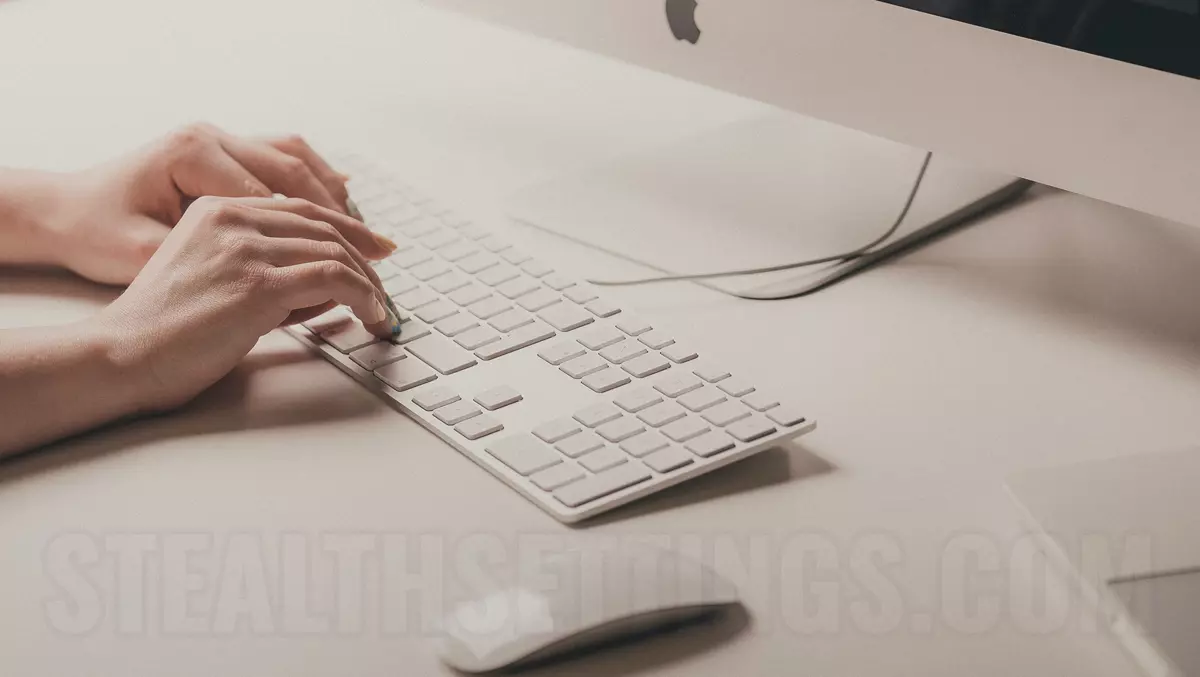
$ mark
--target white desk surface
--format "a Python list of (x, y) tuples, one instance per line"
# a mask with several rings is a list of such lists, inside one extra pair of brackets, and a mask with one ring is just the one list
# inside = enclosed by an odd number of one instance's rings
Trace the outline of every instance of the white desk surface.
[[(286, 531), (316, 548), (326, 535), (348, 532), (430, 535), (444, 543), (467, 534), (570, 536), (703, 534), (712, 541), (768, 548), (744, 591), (754, 625), (738, 634), (704, 630), (617, 650), (561, 668), (571, 674), (674, 674), (1133, 675), (1134, 668), (1112, 641), (1080, 622), (1032, 624), (1021, 601), (1044, 597), (1043, 570), (1016, 541), (1024, 529), (1001, 484), (1010, 472), (1043, 465), (1195, 445), (1200, 433), (1200, 233), (1071, 195), (1049, 193), (903, 260), (812, 298), (778, 303), (743, 303), (691, 286), (667, 286), (614, 294), (624, 303), (689, 332), (698, 348), (727, 356), (760, 383), (805, 404), (822, 426), (803, 441), (641, 503), (582, 531), (564, 528), (283, 335), (269, 336), (236, 373), (179, 414), (112, 427), (0, 466), (0, 673), (31, 675), (421, 675), (446, 673), (418, 632), (384, 635), (366, 630), (299, 635), (277, 631), (165, 636), (153, 628), (162, 611), (150, 591), (144, 619), (131, 589), (102, 582), (103, 611), (92, 631), (76, 637), (49, 622), (44, 603), (60, 596), (44, 555), (62, 534), (204, 534), (218, 544), (242, 532), (269, 544)], [(488, 211), (515, 188), (603, 158), (754, 113), (757, 105), (398, 1), (236, 2), (15, 0), (0, 3), (0, 163), (70, 168), (98, 161), (184, 121), (206, 119), (240, 132), (298, 130), (321, 144), (361, 149), (406, 169), (413, 179)], [(88, 315), (114, 294), (59, 275), (0, 272), (0, 323), (11, 325), (61, 322)], [(772, 547), (802, 534), (836, 546), (836, 567), (816, 568), (803, 600), (781, 586), (786, 560)], [(817, 609), (822, 582), (839, 581), (834, 632), (806, 632), (786, 622), (804, 602)], [(896, 597), (876, 595), (852, 559), (864, 537), (896, 555), (883, 571)], [(605, 260), (547, 237), (517, 233), (536, 252), (603, 270)], [(856, 622), (862, 601), (885, 604), (883, 628)], [(987, 617), (998, 604), (997, 621), (972, 628), (954, 620)], [(956, 565), (966, 542), (985, 559)], [(313, 584), (313, 596), (329, 602), (329, 581)], [(720, 567), (738, 579), (735, 562)]]

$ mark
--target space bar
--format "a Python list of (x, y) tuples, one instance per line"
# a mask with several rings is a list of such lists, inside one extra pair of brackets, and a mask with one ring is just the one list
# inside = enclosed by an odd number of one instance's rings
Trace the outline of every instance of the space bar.
[(555, 492), (554, 496), (565, 505), (573, 508), (649, 479), (651, 475), (640, 462), (633, 461), (566, 486)]

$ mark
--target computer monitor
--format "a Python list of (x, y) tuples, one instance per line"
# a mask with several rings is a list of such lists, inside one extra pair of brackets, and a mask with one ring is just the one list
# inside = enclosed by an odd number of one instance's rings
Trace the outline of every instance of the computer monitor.
[(698, 0), (599, 0), (432, 0), (433, 4), (462, 10), (488, 20), (551, 38), (885, 138), (1181, 222), (1200, 224), (1200, 0)]

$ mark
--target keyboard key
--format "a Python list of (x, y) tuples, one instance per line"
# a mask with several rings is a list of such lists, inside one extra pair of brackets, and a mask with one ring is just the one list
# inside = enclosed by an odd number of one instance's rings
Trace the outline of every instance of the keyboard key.
[(587, 430), (580, 433), (568, 437), (559, 442), (555, 447), (558, 451), (571, 458), (576, 458), (584, 454), (591, 452), (604, 446), (604, 441), (591, 431)]
[(476, 364), (476, 360), (471, 355), (454, 344), (440, 337), (431, 335), (408, 344), (409, 352), (428, 364), (442, 374), (449, 375), (463, 370)]
[(584, 409), (578, 412), (574, 416), (575, 420), (590, 428), (594, 428), (607, 422), (615, 420), (621, 417), (621, 412), (611, 404), (607, 402), (602, 402)]
[(783, 407), (770, 411), (766, 416), (779, 425), (788, 427), (800, 424), (806, 420), (799, 412), (787, 407)]
[(399, 345), (405, 345), (411, 342), (429, 335), (431, 331), (427, 325), (417, 321), (410, 321), (403, 324), (403, 329), (401, 335), (392, 339), (392, 343)]
[(396, 303), (406, 310), (413, 311), (439, 300), (439, 295), (427, 288), (422, 287), (412, 291), (392, 297)]
[(455, 337), (465, 332), (470, 329), (478, 326), (478, 322), (475, 317), (467, 313), (457, 313), (449, 317), (436, 323), (433, 327), (446, 336), (451, 337)]
[(391, 263), (405, 269), (409, 269), (429, 261), (432, 259), (432, 254), (424, 249), (413, 248), (396, 254), (388, 259)]
[(541, 288), (520, 298), (518, 302), (518, 305), (528, 311), (535, 312), (542, 310), (552, 305), (560, 303), (563, 299), (560, 295), (546, 288)]
[(567, 303), (557, 303), (538, 313), (540, 317), (560, 332), (568, 332), (595, 322), (594, 317), (584, 309), (576, 305)]
[(449, 271), (449, 267), (444, 263), (440, 261), (428, 261), (410, 269), (409, 273), (416, 279), (422, 281), (426, 281), (443, 274)]
[(495, 253), (504, 251), (511, 248), (513, 246), (494, 235), (489, 235), (479, 241), (480, 245), (489, 251)]
[(438, 252), (441, 257), (447, 261), (452, 262), (459, 262), (467, 257), (481, 251), (474, 244), (464, 241), (459, 241), (441, 249)]
[(614, 403), (626, 411), (632, 413), (636, 413), (663, 401), (663, 397), (657, 392), (644, 387), (625, 391), (620, 395), (614, 399)]
[(599, 298), (597, 293), (590, 287), (579, 285), (568, 288), (564, 293), (565, 297), (578, 304), (585, 304)]
[(398, 391), (404, 391), (432, 381), (437, 378), (436, 372), (421, 362), (411, 359), (405, 359), (379, 368), (374, 371), (376, 377), (392, 388)]
[(716, 383), (730, 377), (729, 372), (719, 368), (708, 366), (703, 366), (694, 370), (695, 374), (707, 382), (712, 383)]
[(502, 251), (501, 257), (510, 264), (517, 265), (530, 261), (532, 257), (523, 251), (513, 248), (509, 248)]
[(659, 330), (652, 330), (643, 334), (637, 339), (653, 350), (659, 350), (673, 344), (675, 340), (668, 336), (663, 332)]
[(533, 474), (530, 478), (534, 485), (545, 491), (550, 491), (582, 479), (586, 476), (584, 472), (577, 464), (570, 462), (563, 462)]
[(585, 455), (579, 458), (579, 463), (588, 470), (594, 473), (601, 472), (625, 463), (629, 460), (627, 456), (616, 449), (612, 448), (604, 448)]
[(439, 293), (444, 294), (448, 294), (465, 286), (470, 284), (470, 279), (464, 275), (456, 271), (449, 271), (429, 281), (430, 288)]
[(658, 373), (669, 368), (670, 364), (667, 360), (657, 353), (651, 353), (636, 358), (624, 364), (622, 368), (627, 372), (636, 377), (641, 378)]
[(412, 238), (420, 238), (441, 229), (441, 225), (437, 220), (426, 217), (420, 219), (401, 228), (400, 231), (406, 236)]
[(606, 325), (596, 327), (580, 334), (578, 338), (579, 343), (591, 350), (600, 350), (621, 341), (624, 337), (623, 333), (611, 326)]
[(498, 258), (487, 253), (483, 252), (478, 252), (458, 261), (459, 268), (471, 275), (476, 275), (499, 264)]
[(709, 386), (706, 386), (679, 397), (678, 402), (687, 409), (693, 412), (700, 412), (706, 409), (725, 402), (727, 398), (724, 394)]
[(672, 447), (658, 451), (647, 456), (643, 460), (646, 465), (655, 471), (661, 473), (666, 473), (688, 465), (694, 462), (693, 458), (683, 450), (676, 447)]
[(322, 333), (354, 321), (347, 311), (344, 307), (339, 306), (316, 317), (304, 322), (303, 325), (318, 336)]
[(751, 416), (751, 411), (739, 402), (733, 401), (729, 401), (712, 408), (703, 414), (703, 418), (713, 425), (724, 427), (734, 422)]
[(551, 275), (544, 278), (543, 282), (546, 286), (555, 291), (562, 291), (575, 285), (574, 280), (561, 275)]
[(526, 277), (518, 277), (496, 286), (496, 291), (507, 298), (514, 300), (538, 290), (541, 286), (537, 280)]
[(419, 319), (428, 324), (434, 324), (446, 318), (458, 313), (458, 307), (448, 301), (442, 300), (427, 305), (417, 310), (416, 315)]
[(486, 228), (477, 224), (473, 224), (462, 228), (459, 231), (462, 236), (469, 240), (475, 241), (482, 240), (490, 236), (491, 232)]
[(687, 412), (681, 407), (674, 402), (667, 401), (645, 409), (637, 417), (645, 423), (654, 427), (660, 427), (685, 417)]
[(492, 318), (490, 322), (491, 326), (501, 333), (507, 333), (533, 322), (535, 318), (524, 311), (517, 309), (511, 309)]
[(476, 440), (501, 431), (504, 429), (503, 424), (496, 420), (486, 415), (480, 415), (467, 420), (455, 427), (455, 430), (469, 440)]
[(687, 450), (698, 456), (707, 458), (735, 448), (734, 440), (723, 431), (712, 431), (695, 438), (686, 444)]
[(554, 497), (568, 507), (578, 507), (597, 499), (649, 480), (652, 476), (640, 462), (633, 461), (567, 485), (555, 491)]
[(489, 411), (494, 411), (522, 400), (523, 396), (513, 388), (508, 386), (499, 386), (478, 395), (474, 398), (475, 402)]
[(453, 243), (461, 240), (458, 234), (452, 231), (441, 229), (433, 232), (425, 236), (418, 238), (422, 245), (431, 250), (436, 250)]
[(595, 392), (600, 393), (605, 393), (630, 383), (632, 379), (624, 373), (614, 369), (604, 369), (588, 376), (582, 379), (582, 383)]
[(535, 278), (541, 278), (553, 272), (553, 268), (542, 262), (535, 260), (528, 260), (520, 264), (521, 269), (528, 275)]
[(600, 355), (614, 364), (620, 365), (636, 357), (646, 354), (648, 350), (645, 346), (633, 340), (625, 340), (610, 346), (602, 351)]
[(661, 434), (655, 431), (648, 431), (631, 437), (620, 445), (621, 449), (632, 456), (640, 458), (657, 451), (669, 447), (669, 442)]
[(437, 409), (434, 412), (435, 417), (443, 423), (452, 426), (473, 417), (481, 414), (482, 412), (475, 404), (465, 401), (458, 401)]
[(576, 341), (567, 339), (557, 342), (548, 346), (539, 353), (539, 357), (554, 366), (559, 366), (567, 361), (583, 355), (587, 352)]
[(755, 392), (743, 398), (743, 403), (755, 410), (759, 412), (764, 412), (779, 406), (779, 402), (773, 398), (760, 392)]
[(438, 387), (425, 391), (413, 398), (413, 402), (426, 411), (433, 411), (441, 407), (460, 401), (461, 397), (457, 393), (450, 389), (445, 387)]
[(735, 377), (724, 380), (717, 385), (721, 390), (734, 397), (741, 397), (755, 391), (755, 388), (743, 379)]
[(479, 326), (468, 330), (455, 338), (455, 342), (466, 350), (474, 351), (482, 347), (500, 340), (502, 336), (489, 327)]
[(448, 300), (460, 306), (468, 306), (491, 296), (491, 290), (473, 283), (469, 284), (454, 291), (447, 296)]
[(676, 442), (683, 442), (699, 436), (707, 432), (711, 429), (709, 425), (699, 418), (693, 417), (689, 417), (674, 422), (662, 428), (662, 433), (670, 439)]
[(601, 318), (607, 318), (619, 314), (622, 309), (604, 300), (597, 299), (586, 304), (585, 307), (588, 311)]
[(582, 431), (581, 424), (571, 418), (555, 419), (536, 428), (532, 431), (534, 435), (548, 444), (552, 444), (577, 433)]
[(497, 265), (489, 268), (478, 275), (477, 280), (489, 286), (494, 287), (514, 279), (518, 278), (520, 274), (518, 270), (511, 266), (505, 265)]
[(371, 371), (377, 368), (406, 358), (407, 354), (401, 346), (384, 341), (381, 341), (355, 351), (350, 354), (350, 359), (364, 369)]
[(417, 289), (420, 284), (408, 275), (402, 275), (400, 276), (391, 278), (384, 283), (384, 290), (393, 298)]
[(598, 355), (594, 354), (587, 354), (565, 362), (560, 368), (562, 371), (573, 378), (580, 379), (606, 368), (609, 364)]
[(627, 317), (627, 318), (617, 323), (617, 327), (622, 331), (631, 336), (635, 337), (651, 330), (653, 328), (648, 323), (640, 319)]
[(351, 320), (319, 335), (321, 339), (342, 353), (347, 354), (379, 341), (379, 338), (367, 330), (356, 321)]
[(663, 349), (660, 353), (675, 363), (685, 363), (697, 358), (698, 354), (692, 350), (681, 347), (677, 344), (674, 344)]
[(486, 361), (494, 359), (536, 344), (553, 337), (555, 333), (551, 328), (540, 322), (536, 322), (520, 328), (501, 340), (483, 347), (475, 352), (479, 358)]
[(441, 217), (443, 224), (449, 227), (457, 229), (467, 226), (471, 223), (470, 219), (462, 215), (451, 212), (446, 214)]
[(691, 374), (685, 373), (680, 373), (664, 377), (658, 380), (654, 386), (655, 389), (667, 396), (674, 398), (698, 389), (702, 386), (702, 382), (698, 378)]
[(403, 271), (398, 267), (385, 260), (383, 261), (377, 261), (370, 264), (373, 268), (381, 281), (386, 281), (402, 275)]
[(776, 428), (767, 421), (756, 416), (741, 420), (729, 426), (725, 431), (742, 442), (751, 442), (776, 432)]
[(511, 304), (499, 297), (492, 296), (472, 304), (467, 308), (473, 314), (481, 319), (486, 320), (509, 310), (512, 308)]
[(646, 430), (645, 425), (633, 418), (623, 417), (602, 425), (596, 428), (596, 433), (606, 440), (613, 443), (619, 443)]

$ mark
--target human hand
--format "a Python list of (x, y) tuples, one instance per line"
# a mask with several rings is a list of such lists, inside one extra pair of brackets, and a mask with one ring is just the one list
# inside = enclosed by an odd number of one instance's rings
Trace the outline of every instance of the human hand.
[(263, 335), (277, 327), (308, 320), (340, 304), (348, 306), (371, 332), (385, 339), (399, 334), (399, 323), (388, 308), (390, 302), (367, 258), (383, 258), (390, 252), (359, 220), (300, 199), (247, 198), (235, 199), (204, 197), (195, 201), (125, 292), (95, 318), (94, 327), (111, 344), (116, 360), (135, 376), (130, 387), (138, 401), (131, 407), (142, 412), (170, 409), (185, 403), (228, 373)]
[(346, 177), (333, 169), (299, 136), (260, 140), (237, 137), (205, 123), (182, 128), (121, 159), (89, 170), (58, 176), (54, 205), (43, 218), (50, 242), (46, 247), (56, 263), (96, 282), (125, 285), (132, 281), (181, 218), (189, 202), (201, 196), (242, 197), (269, 197), (275, 193), (305, 200), (345, 215), (347, 196)]

